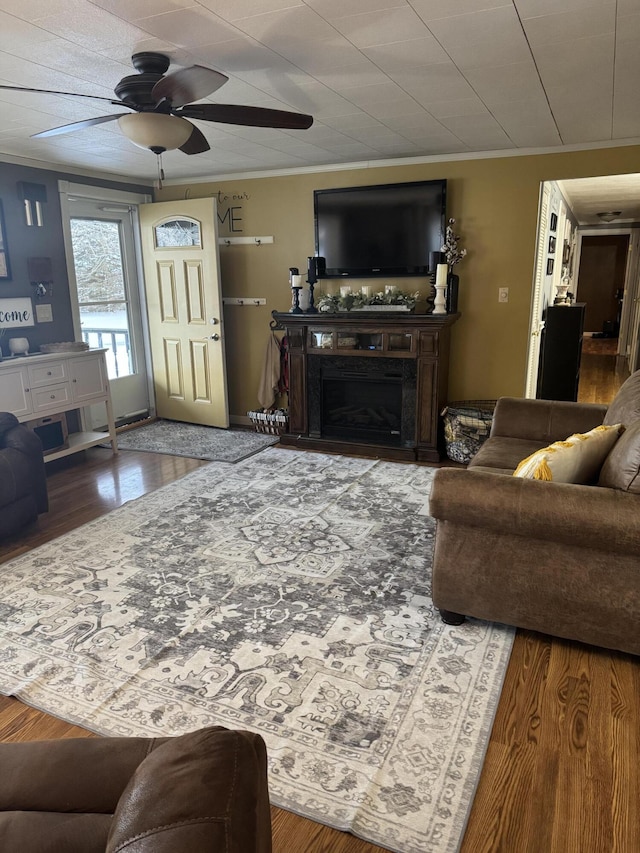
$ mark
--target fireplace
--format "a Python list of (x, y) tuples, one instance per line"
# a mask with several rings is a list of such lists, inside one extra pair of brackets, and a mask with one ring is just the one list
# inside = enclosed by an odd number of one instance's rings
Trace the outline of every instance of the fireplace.
[(443, 449), (444, 439), (440, 414), (447, 398), (450, 328), (459, 315), (353, 310), (349, 312), (288, 313), (272, 312), (276, 325), (286, 331), (289, 359), (289, 428), (279, 439), (284, 446), (408, 461), (439, 462)]
[(370, 444), (409, 448), (415, 447), (416, 359), (348, 357), (342, 356), (309, 356), (307, 381), (309, 414), (309, 436), (322, 439), (335, 439)]

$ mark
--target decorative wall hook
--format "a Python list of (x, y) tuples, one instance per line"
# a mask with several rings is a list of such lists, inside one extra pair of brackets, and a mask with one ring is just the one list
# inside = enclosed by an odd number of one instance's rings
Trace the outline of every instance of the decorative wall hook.
[(259, 246), (260, 246), (262, 242), (260, 238), (256, 237), (255, 240), (256, 245)]

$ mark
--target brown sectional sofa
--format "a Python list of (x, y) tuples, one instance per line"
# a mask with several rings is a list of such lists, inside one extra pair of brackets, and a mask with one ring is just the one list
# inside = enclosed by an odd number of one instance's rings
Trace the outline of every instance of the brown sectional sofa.
[[(627, 379), (610, 406), (501, 397), (496, 407), (490, 436), (466, 469), (441, 468), (435, 474), (429, 509), (437, 521), (433, 571), (433, 600), (446, 622), (459, 623), (466, 616), (504, 623), (640, 655), (640, 370)], [(511, 476), (518, 463), (532, 452), (579, 431), (583, 433), (602, 423), (624, 423), (625, 429), (605, 461), (596, 484), (584, 485), (529, 480)]]

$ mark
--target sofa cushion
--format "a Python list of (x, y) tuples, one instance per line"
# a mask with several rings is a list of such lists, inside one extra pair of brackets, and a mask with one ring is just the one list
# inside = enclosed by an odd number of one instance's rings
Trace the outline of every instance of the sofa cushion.
[(503, 436), (494, 436), (486, 440), (469, 464), (469, 470), (481, 469), (487, 471), (511, 475), (521, 460), (543, 447), (547, 446), (548, 442), (544, 442)]
[(613, 488), (640, 494), (640, 419), (626, 429), (609, 453), (601, 469), (598, 485), (604, 487)]
[(619, 437), (621, 424), (598, 426), (586, 433), (576, 433), (563, 441), (555, 442), (522, 460), (514, 472), (514, 476), (524, 478), (566, 483), (589, 483), (595, 479), (609, 452)]
[(640, 419), (640, 370), (635, 372), (623, 383), (609, 407), (603, 423), (609, 425), (620, 423), (627, 427), (635, 421)]

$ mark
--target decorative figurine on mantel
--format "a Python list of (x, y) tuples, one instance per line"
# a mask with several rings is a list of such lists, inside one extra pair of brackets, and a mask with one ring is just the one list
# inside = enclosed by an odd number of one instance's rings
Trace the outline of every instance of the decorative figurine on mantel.
[(461, 236), (454, 233), (455, 218), (449, 218), (445, 234), (445, 242), (441, 248), (441, 251), (445, 256), (449, 271), (447, 278), (446, 309), (446, 313), (456, 313), (457, 311), (459, 280), (459, 276), (453, 272), (453, 267), (463, 259), (467, 253), (467, 249), (458, 249), (458, 242)]

